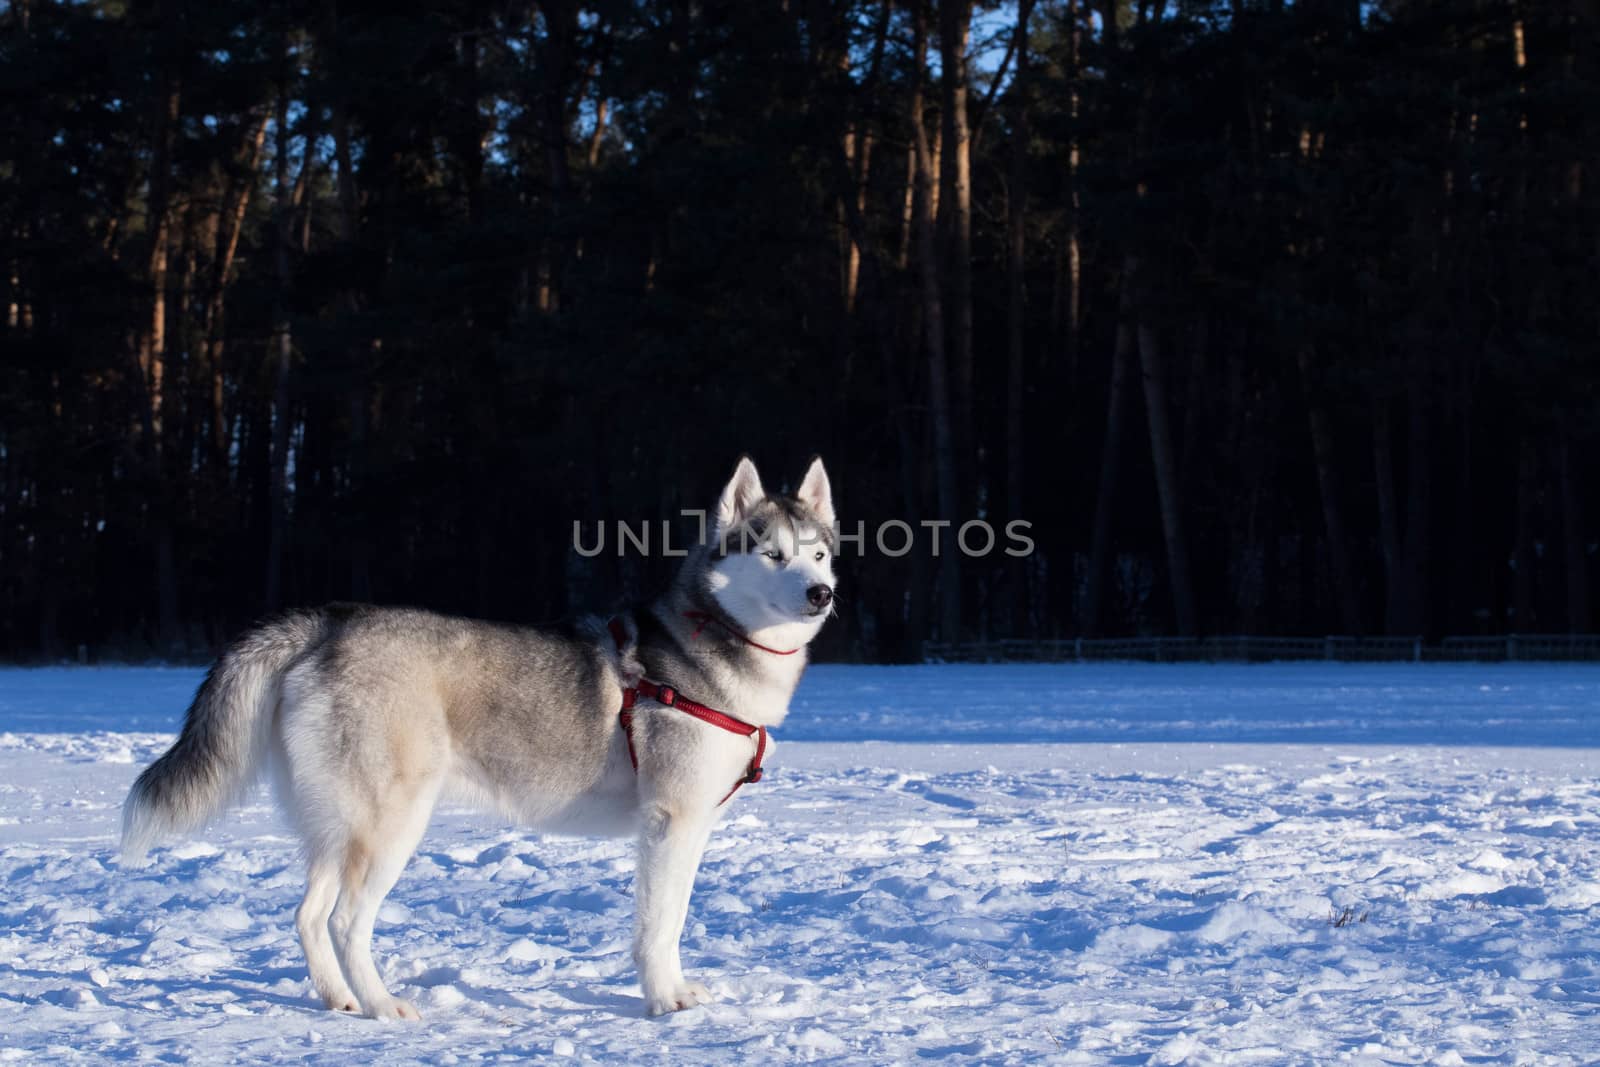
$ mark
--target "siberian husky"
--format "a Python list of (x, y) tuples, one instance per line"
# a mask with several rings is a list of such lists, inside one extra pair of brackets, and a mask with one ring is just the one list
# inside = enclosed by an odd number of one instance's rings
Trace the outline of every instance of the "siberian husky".
[(643, 608), (566, 630), (502, 626), (414, 610), (347, 605), (291, 612), (247, 632), (218, 659), (199, 688), (176, 743), (139, 776), (124, 806), (122, 849), (126, 862), (140, 864), (157, 838), (198, 829), (270, 770), (280, 802), (304, 842), (309, 884), (295, 917), (313, 984), (327, 1008), (385, 1019), (419, 1019), (415, 1006), (390, 994), (374, 964), (369, 944), (379, 907), (419, 843), (439, 795), (450, 789), (538, 829), (638, 836), (634, 954), (647, 1011), (654, 1016), (707, 1002), (707, 988), (685, 977), (678, 950), (692, 885), (710, 831), (739, 784), (759, 779), (769, 728), (780, 725), (807, 659), (806, 648), (834, 609), (836, 526), (829, 477), (814, 459), (794, 496), (767, 495), (752, 461), (744, 457), (720, 495), (709, 537), (690, 550), (668, 591)]

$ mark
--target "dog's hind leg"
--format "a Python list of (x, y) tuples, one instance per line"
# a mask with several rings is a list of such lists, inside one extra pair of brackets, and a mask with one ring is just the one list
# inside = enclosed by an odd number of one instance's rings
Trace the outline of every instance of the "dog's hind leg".
[(360, 1005), (346, 980), (336, 955), (329, 931), (329, 921), (339, 894), (339, 865), (338, 860), (317, 856), (309, 864), (307, 890), (296, 914), (296, 924), (307, 960), (313, 985), (327, 1007), (335, 1011), (356, 1012)]
[(329, 922), (339, 896), (340, 873), (348, 831), (342, 816), (347, 807), (336, 800), (322, 783), (349, 779), (348, 769), (330, 765), (324, 756), (328, 749), (321, 727), (332, 718), (330, 703), (306, 670), (296, 670), (286, 678), (270, 767), (279, 800), (302, 838), (308, 859), (306, 892), (296, 913), (296, 925), (314, 988), (327, 1009), (355, 1013), (361, 1007), (342, 970), (330, 935)]
[(378, 911), (422, 837), (442, 781), (424, 783), (395, 781), (379, 808), (387, 817), (368, 828), (370, 832), (350, 840), (344, 859), (339, 900), (330, 920), (341, 963), (364, 1013), (372, 1018), (420, 1020), (420, 1014), (414, 1004), (390, 995), (371, 956), (371, 938)]

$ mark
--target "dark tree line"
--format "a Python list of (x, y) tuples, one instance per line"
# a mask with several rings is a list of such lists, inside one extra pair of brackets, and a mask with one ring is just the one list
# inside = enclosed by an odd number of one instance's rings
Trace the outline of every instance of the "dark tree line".
[[(909, 657), (927, 637), (1155, 633), (1414, 633), (1591, 630), (1600, 421), (1600, 13), (1594, 0), (1019, 0), (996, 7), (964, 0), (507, 0), (421, 4), (11, 0), (0, 5), (0, 655), (200, 653), (270, 608), (341, 598), (415, 603), (491, 617), (533, 621), (647, 592), (671, 561), (572, 552), (573, 520), (658, 520), (705, 504), (742, 450), (777, 484), (823, 453), (846, 519), (868, 523), (868, 554), (847, 561), (834, 655)], [(918, 551), (892, 558), (870, 550), (881, 520), (1030, 520), (1032, 557)]]

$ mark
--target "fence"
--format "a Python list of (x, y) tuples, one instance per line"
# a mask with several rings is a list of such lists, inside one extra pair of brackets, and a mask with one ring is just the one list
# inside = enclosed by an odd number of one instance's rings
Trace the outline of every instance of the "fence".
[(1573, 661), (1600, 660), (1600, 635), (1510, 635), (1487, 637), (1446, 637), (1436, 644), (1426, 644), (1421, 637), (1280, 637), (1218, 636), (1202, 638), (1156, 637), (1037, 640), (1007, 639), (983, 642), (924, 643), (922, 656), (926, 662), (1074, 662), (1123, 660), (1165, 662), (1227, 661), (1257, 662), (1318, 660), (1331, 661)]

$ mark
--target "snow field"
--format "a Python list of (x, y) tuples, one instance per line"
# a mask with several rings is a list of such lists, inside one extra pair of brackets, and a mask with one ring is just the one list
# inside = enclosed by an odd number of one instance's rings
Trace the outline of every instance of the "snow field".
[[(818, 668), (806, 680), (766, 781), (742, 792), (709, 845), (684, 942), (685, 967), (721, 997), (713, 1006), (646, 1020), (629, 956), (632, 854), (628, 842), (540, 837), (446, 806), (381, 913), (374, 949), (390, 986), (422, 1007), (421, 1028), (330, 1015), (315, 1004), (292, 923), (304, 872), (265, 792), (197, 838), (155, 851), (152, 867), (126, 872), (112, 859), (119, 806), (130, 780), (168, 741), (197, 672), (0, 672), (0, 811), (0, 1059), (25, 1061), (470, 1062), (552, 1058), (726, 1064), (757, 1055), (776, 1061), (1064, 1063), (1588, 1063), (1600, 1058), (1600, 750), (1593, 746), (1600, 670), (1455, 668), (1406, 676), (1383, 669), (1272, 668), (1123, 668)], [(1046, 721), (1053, 706), (1069, 720), (1150, 740), (949, 743)], [(1452, 718), (1471, 744), (1369, 743)], [(1317, 743), (1216, 738), (1275, 729), (1314, 732)], [(1565, 734), (1574, 748), (1522, 746), (1526, 734)], [(1543, 707), (1568, 727), (1527, 729)], [(904, 734), (915, 724), (915, 744), (864, 739)]]

